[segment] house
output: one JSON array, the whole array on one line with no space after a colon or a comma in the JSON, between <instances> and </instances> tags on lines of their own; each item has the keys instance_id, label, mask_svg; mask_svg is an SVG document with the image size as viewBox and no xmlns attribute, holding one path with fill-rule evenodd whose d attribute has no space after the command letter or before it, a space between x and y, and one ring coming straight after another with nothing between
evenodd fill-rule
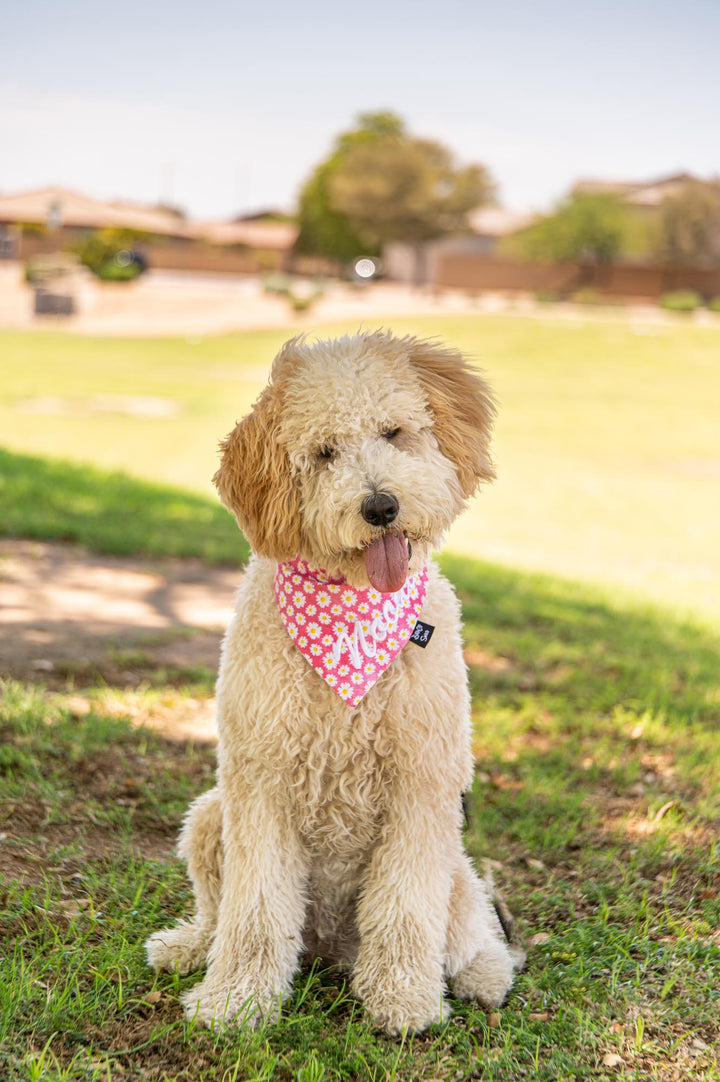
<instances>
[{"instance_id":1,"label":"house","mask_svg":"<svg viewBox=\"0 0 720 1082\"><path fill-rule=\"evenodd\" d=\"M702 181L688 172L681 172L646 181L617 181L593 179L580 179L571 190L571 195L612 195L630 206L641 208L658 208L665 198L678 194L687 183Z\"/></svg>"},{"instance_id":2,"label":"house","mask_svg":"<svg viewBox=\"0 0 720 1082\"><path fill-rule=\"evenodd\" d=\"M516 213L497 206L478 208L468 216L468 232L448 236L427 242L419 246L396 242L386 245L383 254L383 268L386 275L392 279L417 285L434 284L438 281L438 269L441 261L448 257L488 257L495 254L500 243L504 238L526 227L533 219L535 215Z\"/></svg>"},{"instance_id":3,"label":"house","mask_svg":"<svg viewBox=\"0 0 720 1082\"><path fill-rule=\"evenodd\" d=\"M290 222L251 217L247 220L195 222L162 207L149 207L121 201L103 201L63 187L52 186L29 191L0 196L0 257L22 259L71 247L92 231L112 228L132 231L144 235L143 243L151 266L176 269L215 270L244 273L285 267L298 231Z\"/></svg>"}]
</instances>

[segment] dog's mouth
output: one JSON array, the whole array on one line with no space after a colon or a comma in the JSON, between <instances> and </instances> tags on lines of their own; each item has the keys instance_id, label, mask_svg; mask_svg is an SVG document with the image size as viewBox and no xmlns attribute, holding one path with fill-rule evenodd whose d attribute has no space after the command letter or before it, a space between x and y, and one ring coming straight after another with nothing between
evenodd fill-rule
<instances>
[{"instance_id":1,"label":"dog's mouth","mask_svg":"<svg viewBox=\"0 0 720 1082\"><path fill-rule=\"evenodd\" d=\"M394 593L403 586L408 576L409 560L412 554L412 547L405 534L400 531L388 531L371 542L365 550L365 568L370 583L381 593Z\"/></svg>"}]
</instances>

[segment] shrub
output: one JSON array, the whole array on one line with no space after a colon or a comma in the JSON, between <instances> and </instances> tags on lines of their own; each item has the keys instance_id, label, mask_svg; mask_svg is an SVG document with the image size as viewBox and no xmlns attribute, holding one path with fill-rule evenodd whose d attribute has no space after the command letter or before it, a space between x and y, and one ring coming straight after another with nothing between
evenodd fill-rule
<instances>
[{"instance_id":1,"label":"shrub","mask_svg":"<svg viewBox=\"0 0 720 1082\"><path fill-rule=\"evenodd\" d=\"M145 269L145 261L136 255L132 250L140 235L133 231L118 229L102 229L91 233L80 241L74 248L81 262L101 279L115 281L127 281L138 277Z\"/></svg>"},{"instance_id":2,"label":"shrub","mask_svg":"<svg viewBox=\"0 0 720 1082\"><path fill-rule=\"evenodd\" d=\"M702 303L702 299L698 293L692 290L686 289L668 292L663 294L660 299L660 306L669 311L679 313L693 313Z\"/></svg>"},{"instance_id":3,"label":"shrub","mask_svg":"<svg viewBox=\"0 0 720 1082\"><path fill-rule=\"evenodd\" d=\"M32 285L41 285L47 282L66 277L76 269L77 261L65 253L58 252L50 255L40 255L27 260L24 267L24 277L26 282Z\"/></svg>"},{"instance_id":4,"label":"shrub","mask_svg":"<svg viewBox=\"0 0 720 1082\"><path fill-rule=\"evenodd\" d=\"M286 296L290 294L290 281L287 275L276 273L266 275L263 281L264 292L271 295Z\"/></svg>"},{"instance_id":5,"label":"shrub","mask_svg":"<svg viewBox=\"0 0 720 1082\"><path fill-rule=\"evenodd\" d=\"M720 296L716 296L709 300L707 306L709 310L713 312L720 313Z\"/></svg>"},{"instance_id":6,"label":"shrub","mask_svg":"<svg viewBox=\"0 0 720 1082\"><path fill-rule=\"evenodd\" d=\"M95 271L96 275L102 280L107 281L114 281L118 282L131 281L138 277L142 272L143 268L137 263L133 261L127 263L119 262L114 258L100 265Z\"/></svg>"},{"instance_id":7,"label":"shrub","mask_svg":"<svg viewBox=\"0 0 720 1082\"><path fill-rule=\"evenodd\" d=\"M591 288L585 288L576 291L571 298L575 303L585 305L595 305L604 303L604 298L595 290Z\"/></svg>"}]
</instances>

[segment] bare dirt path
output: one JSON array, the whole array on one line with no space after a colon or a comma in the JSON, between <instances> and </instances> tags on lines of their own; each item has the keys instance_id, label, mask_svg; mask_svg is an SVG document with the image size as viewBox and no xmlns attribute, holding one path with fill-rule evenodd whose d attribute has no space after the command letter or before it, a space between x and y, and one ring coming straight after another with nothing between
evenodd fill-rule
<instances>
[{"instance_id":1,"label":"bare dirt path","mask_svg":"<svg viewBox=\"0 0 720 1082\"><path fill-rule=\"evenodd\" d=\"M241 574L239 570L208 567L198 560L155 560L92 555L69 545L0 539L0 676L42 682L52 689L101 683L131 690L144 682L148 673L162 669L191 675L193 670L216 671L222 634L228 622ZM213 702L199 701L191 719L180 720L178 735L213 736Z\"/></svg>"}]
</instances>

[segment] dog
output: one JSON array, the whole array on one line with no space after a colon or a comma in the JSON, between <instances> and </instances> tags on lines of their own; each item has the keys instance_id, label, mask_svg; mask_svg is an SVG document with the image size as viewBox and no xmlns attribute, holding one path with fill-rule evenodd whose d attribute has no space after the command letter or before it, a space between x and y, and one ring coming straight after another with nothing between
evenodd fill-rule
<instances>
[{"instance_id":1,"label":"dog","mask_svg":"<svg viewBox=\"0 0 720 1082\"><path fill-rule=\"evenodd\" d=\"M221 463L214 480L223 503L234 513L253 550L222 649L217 689L219 740L217 786L190 805L178 843L195 890L194 918L151 936L146 947L151 966L186 973L207 964L206 976L182 997L188 1016L202 1021L253 1024L272 1017L290 991L302 953L350 967L352 986L375 1025L390 1035L423 1030L448 1018L447 983L457 997L492 1007L502 1003L523 960L520 948L508 942L488 883L478 876L462 846L462 797L473 777L469 696L458 600L430 556L477 487L495 476L489 448L495 410L490 388L459 353L438 343L376 331L311 343L301 336L286 343L273 363L270 381L253 408L221 444Z\"/></svg>"}]
</instances>

